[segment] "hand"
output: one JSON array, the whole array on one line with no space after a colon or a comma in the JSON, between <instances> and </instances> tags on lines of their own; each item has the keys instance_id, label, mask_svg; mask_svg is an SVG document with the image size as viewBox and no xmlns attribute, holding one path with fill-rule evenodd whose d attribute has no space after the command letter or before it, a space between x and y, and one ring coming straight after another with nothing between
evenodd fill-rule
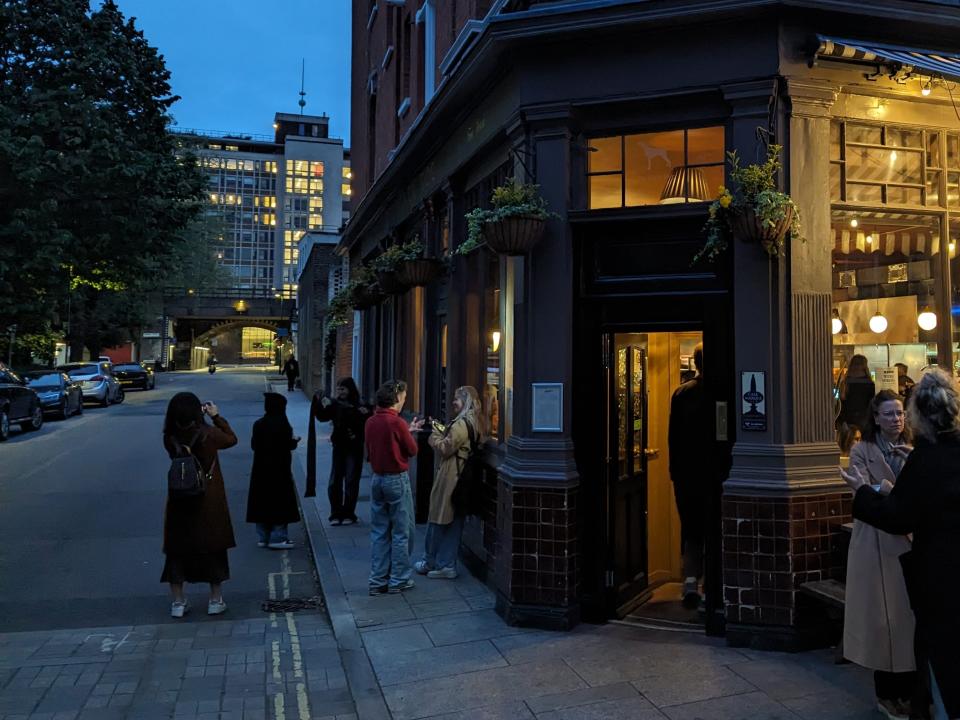
<instances>
[{"instance_id":1,"label":"hand","mask_svg":"<svg viewBox=\"0 0 960 720\"><path fill-rule=\"evenodd\" d=\"M420 418L414 417L409 425L409 429L411 433L421 430L424 424L424 419Z\"/></svg>"},{"instance_id":2,"label":"hand","mask_svg":"<svg viewBox=\"0 0 960 720\"><path fill-rule=\"evenodd\" d=\"M365 407L362 406L358 408L358 410L361 415L365 415L369 414L369 409Z\"/></svg>"},{"instance_id":3,"label":"hand","mask_svg":"<svg viewBox=\"0 0 960 720\"><path fill-rule=\"evenodd\" d=\"M847 472L841 467L839 469L841 476L851 489L855 492L863 485L868 484L868 480L864 477L857 467L851 466Z\"/></svg>"},{"instance_id":4,"label":"hand","mask_svg":"<svg viewBox=\"0 0 960 720\"><path fill-rule=\"evenodd\" d=\"M892 447L893 452L906 460L907 457L913 449L912 445L906 444L900 444L894 445Z\"/></svg>"},{"instance_id":5,"label":"hand","mask_svg":"<svg viewBox=\"0 0 960 720\"><path fill-rule=\"evenodd\" d=\"M202 407L204 413L212 418L219 414L218 407L212 402L205 402Z\"/></svg>"},{"instance_id":6,"label":"hand","mask_svg":"<svg viewBox=\"0 0 960 720\"><path fill-rule=\"evenodd\" d=\"M321 399L321 403L322 407L326 408L330 406L331 405L331 401L328 397L324 397Z\"/></svg>"}]
</instances>

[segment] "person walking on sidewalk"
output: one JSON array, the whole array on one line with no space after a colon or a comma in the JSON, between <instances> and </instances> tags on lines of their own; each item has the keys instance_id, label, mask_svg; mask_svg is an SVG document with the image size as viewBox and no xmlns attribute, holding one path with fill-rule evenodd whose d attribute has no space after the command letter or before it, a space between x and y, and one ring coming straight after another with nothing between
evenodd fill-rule
<instances>
[{"instance_id":1,"label":"person walking on sidewalk","mask_svg":"<svg viewBox=\"0 0 960 720\"><path fill-rule=\"evenodd\" d=\"M369 581L369 591L372 596L386 592L397 593L415 587L411 576L410 555L415 525L412 493L408 471L410 458L417 454L417 445L411 433L422 429L423 421L415 417L409 424L398 416L406 400L406 382L391 380L381 385L376 394L377 408L366 424L365 433L367 453L373 473L371 488L371 571Z\"/></svg>"},{"instance_id":2,"label":"person walking on sidewalk","mask_svg":"<svg viewBox=\"0 0 960 720\"><path fill-rule=\"evenodd\" d=\"M483 441L483 414L478 392L471 386L462 386L455 391L452 405L456 415L453 421L445 428L435 425L428 442L440 458L435 480L431 490L424 558L415 564L415 571L432 579L453 579L457 577L456 562L463 529L464 515L454 507L453 498L461 472L469 456Z\"/></svg>"},{"instance_id":3,"label":"person walking on sidewalk","mask_svg":"<svg viewBox=\"0 0 960 720\"><path fill-rule=\"evenodd\" d=\"M361 403L360 393L352 377L345 377L337 383L336 397L332 399L318 393L313 398L308 439L308 453L313 457L316 446L316 435L313 419L320 421L332 421L333 428L330 439L333 446L331 468L328 485L328 495L330 506L330 524L355 523L359 521L355 513L363 465L364 433L365 424L370 414L369 408Z\"/></svg>"},{"instance_id":4,"label":"person walking on sidewalk","mask_svg":"<svg viewBox=\"0 0 960 720\"><path fill-rule=\"evenodd\" d=\"M248 494L246 521L255 524L259 539L258 546L274 549L287 549L293 547L288 535L288 524L300 521L295 485L292 473L292 451L296 448L300 438L295 436L286 414L287 399L279 393L267 392L264 396L265 415L254 423L251 444L254 455Z\"/></svg>"},{"instance_id":5,"label":"person walking on sidewalk","mask_svg":"<svg viewBox=\"0 0 960 720\"><path fill-rule=\"evenodd\" d=\"M168 404L163 431L164 446L171 458L180 457L186 452L194 455L208 475L203 494L184 497L167 496L164 518L163 551L166 556L160 582L169 583L173 599L170 616L181 619L188 609L184 594L184 583L210 583L208 614L217 615L227 610L220 585L229 578L227 550L235 546L235 542L218 455L218 451L237 445L237 438L227 421L220 416L217 406L212 402L202 403L193 393L183 392L173 396ZM205 417L211 418L212 425L207 423Z\"/></svg>"},{"instance_id":6,"label":"person walking on sidewalk","mask_svg":"<svg viewBox=\"0 0 960 720\"><path fill-rule=\"evenodd\" d=\"M300 373L298 361L291 355L284 364L282 372L287 377L288 387L288 392L294 391L296 381Z\"/></svg>"}]
</instances>

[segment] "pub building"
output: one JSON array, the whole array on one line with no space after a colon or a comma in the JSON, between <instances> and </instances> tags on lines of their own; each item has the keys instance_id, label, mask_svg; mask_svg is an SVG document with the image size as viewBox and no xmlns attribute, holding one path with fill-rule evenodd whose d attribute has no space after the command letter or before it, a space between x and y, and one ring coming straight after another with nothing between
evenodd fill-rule
<instances>
[{"instance_id":1,"label":"pub building","mask_svg":"<svg viewBox=\"0 0 960 720\"><path fill-rule=\"evenodd\" d=\"M822 618L799 588L819 579L845 580L840 527L850 521L850 494L838 476L836 384L852 354L864 354L875 372L904 362L914 380L932 365L953 369L959 355L953 310L960 287L956 246L960 229L960 10L957 1L817 2L528 1L399 3L354 1L353 132L354 195L361 198L339 246L353 268L370 262L391 245L420 239L428 256L449 259L449 269L427 284L390 296L353 316L353 367L366 394L391 376L408 380L410 411L449 419L453 389L466 383L479 389L492 429L483 452L488 466L485 512L467 522L461 555L496 592L498 612L510 623L555 628L622 617L675 617L681 574L680 530L669 470L668 427L671 394L692 372L692 349L702 342L714 440L686 451L711 459L702 486L708 502L705 610L692 615L711 634L725 634L730 644L795 650L824 642ZM772 258L756 243L734 241L716 262L692 262L703 243L708 204L725 181L725 152L736 150L745 164L763 160L768 142L783 145L781 186L800 208L803 238L788 238L784 258ZM523 256L502 256L484 248L463 257L452 252L466 239L465 212L489 205L491 190L511 178L537 184L553 214L542 240Z\"/></svg>"}]
</instances>

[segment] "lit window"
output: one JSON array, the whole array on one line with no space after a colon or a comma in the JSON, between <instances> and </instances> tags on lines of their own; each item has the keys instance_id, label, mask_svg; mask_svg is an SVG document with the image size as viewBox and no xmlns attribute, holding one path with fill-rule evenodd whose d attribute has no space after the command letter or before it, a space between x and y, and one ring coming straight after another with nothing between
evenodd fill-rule
<instances>
[{"instance_id":1,"label":"lit window","mask_svg":"<svg viewBox=\"0 0 960 720\"><path fill-rule=\"evenodd\" d=\"M323 206L323 198L320 196L313 196L309 198L309 207L310 211L322 210Z\"/></svg>"},{"instance_id":2,"label":"lit window","mask_svg":"<svg viewBox=\"0 0 960 720\"><path fill-rule=\"evenodd\" d=\"M324 166L323 162L310 162L309 165L310 171L310 175L314 177L323 177L324 173Z\"/></svg>"},{"instance_id":3,"label":"lit window","mask_svg":"<svg viewBox=\"0 0 960 720\"><path fill-rule=\"evenodd\" d=\"M219 144L210 144L209 143L208 148L214 150L221 150L223 147Z\"/></svg>"},{"instance_id":4,"label":"lit window","mask_svg":"<svg viewBox=\"0 0 960 720\"><path fill-rule=\"evenodd\" d=\"M317 229L322 228L322 215L316 214L310 214L309 217L309 229Z\"/></svg>"},{"instance_id":5,"label":"lit window","mask_svg":"<svg viewBox=\"0 0 960 720\"><path fill-rule=\"evenodd\" d=\"M352 174L350 166L344 166L342 169L342 177L347 180L352 179Z\"/></svg>"},{"instance_id":6,"label":"lit window","mask_svg":"<svg viewBox=\"0 0 960 720\"><path fill-rule=\"evenodd\" d=\"M352 190L350 184L342 184L341 189L343 195L348 197L352 194Z\"/></svg>"},{"instance_id":7,"label":"lit window","mask_svg":"<svg viewBox=\"0 0 960 720\"><path fill-rule=\"evenodd\" d=\"M309 188L311 193L322 193L324 188L323 181L322 179L311 179L309 182Z\"/></svg>"},{"instance_id":8,"label":"lit window","mask_svg":"<svg viewBox=\"0 0 960 720\"><path fill-rule=\"evenodd\" d=\"M228 145L224 148L228 151L239 151L239 147L235 145Z\"/></svg>"}]
</instances>

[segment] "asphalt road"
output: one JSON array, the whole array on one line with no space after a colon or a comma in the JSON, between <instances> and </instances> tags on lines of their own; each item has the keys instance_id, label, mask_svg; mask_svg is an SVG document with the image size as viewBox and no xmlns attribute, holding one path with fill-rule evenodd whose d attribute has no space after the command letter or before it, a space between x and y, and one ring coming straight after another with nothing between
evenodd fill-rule
<instances>
[{"instance_id":1,"label":"asphalt road","mask_svg":"<svg viewBox=\"0 0 960 720\"><path fill-rule=\"evenodd\" d=\"M167 587L159 582L163 565L162 520L168 459L162 447L161 430L167 402L174 393L187 390L216 403L239 437L238 445L220 454L238 548L230 551L231 580L224 585L229 620L263 616L260 606L281 568L280 555L287 552L293 571L291 597L317 594L301 524L291 526L291 538L299 545L295 550L278 552L257 548L255 529L244 522L249 474L252 462L249 440L253 422L262 415L262 394L275 369L223 367L212 377L206 371L160 374L155 391L127 391L124 403L106 408L87 406L82 416L47 422L38 433L11 432L11 438L0 446L0 632L171 622ZM188 585L194 620L205 620L206 585Z\"/></svg>"}]
</instances>

